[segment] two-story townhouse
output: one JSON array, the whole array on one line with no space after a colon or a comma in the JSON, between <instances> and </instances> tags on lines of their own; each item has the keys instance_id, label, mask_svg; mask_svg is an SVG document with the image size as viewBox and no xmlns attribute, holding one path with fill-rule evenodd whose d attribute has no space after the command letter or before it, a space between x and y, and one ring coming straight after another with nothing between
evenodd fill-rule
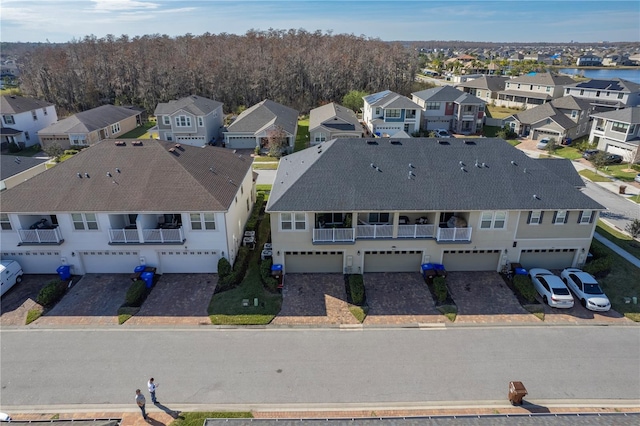
<instances>
[{"instance_id":1,"label":"two-story townhouse","mask_svg":"<svg viewBox=\"0 0 640 426\"><path fill-rule=\"evenodd\" d=\"M587 54L579 56L576 60L576 65L579 66L598 66L602 65L602 58L596 55L588 54Z\"/></svg>"},{"instance_id":2,"label":"two-story townhouse","mask_svg":"<svg viewBox=\"0 0 640 426\"><path fill-rule=\"evenodd\" d=\"M14 143L23 148L41 143L37 132L58 120L56 109L54 104L45 101L13 95L3 95L0 99L0 111L2 115L0 122L1 148L5 149L9 143Z\"/></svg>"},{"instance_id":3,"label":"two-story townhouse","mask_svg":"<svg viewBox=\"0 0 640 426\"><path fill-rule=\"evenodd\" d=\"M38 132L42 146L46 147L56 143L64 149L90 146L105 139L116 138L142 125L142 111L136 108L110 105L104 105L99 107L78 113L47 126Z\"/></svg>"},{"instance_id":4,"label":"two-story townhouse","mask_svg":"<svg viewBox=\"0 0 640 426\"><path fill-rule=\"evenodd\" d=\"M596 79L580 82L565 86L565 95L571 95L577 98L581 98L589 100L594 107L596 112L604 112L627 107L640 106L640 84L618 78L614 78L609 80Z\"/></svg>"},{"instance_id":5,"label":"two-story townhouse","mask_svg":"<svg viewBox=\"0 0 640 426\"><path fill-rule=\"evenodd\" d=\"M43 158L27 157L7 155L0 155L0 191L13 187L38 174L45 171L47 159Z\"/></svg>"},{"instance_id":6,"label":"two-story townhouse","mask_svg":"<svg viewBox=\"0 0 640 426\"><path fill-rule=\"evenodd\" d=\"M400 132L411 134L419 131L420 127L421 113L420 106L405 96L393 92L389 90L380 92L363 97L364 101L363 110L363 121L369 131L372 135L391 137Z\"/></svg>"},{"instance_id":7,"label":"two-story townhouse","mask_svg":"<svg viewBox=\"0 0 640 426\"><path fill-rule=\"evenodd\" d=\"M466 93L473 95L487 103L490 103L498 98L498 93L504 90L506 82L510 79L507 77L491 75L483 75L476 79L471 80L455 85L456 88Z\"/></svg>"},{"instance_id":8,"label":"two-story townhouse","mask_svg":"<svg viewBox=\"0 0 640 426\"><path fill-rule=\"evenodd\" d=\"M588 100L569 96L565 96L510 116L504 119L504 123L510 126L512 130L520 136L528 137L535 140L545 137L552 138L559 144L564 138L574 139L589 134L591 119L590 115L593 111L593 107Z\"/></svg>"},{"instance_id":9,"label":"two-story townhouse","mask_svg":"<svg viewBox=\"0 0 640 426\"><path fill-rule=\"evenodd\" d=\"M166 103L158 103L154 113L157 120L157 131L160 139L177 142L184 145L203 146L208 143L213 143L222 138L223 122L223 103L196 95L192 95L176 100L172 100Z\"/></svg>"},{"instance_id":10,"label":"two-story townhouse","mask_svg":"<svg viewBox=\"0 0 640 426\"><path fill-rule=\"evenodd\" d=\"M292 108L280 104L266 99L244 111L229 125L224 133L224 146L228 148L245 149L266 148L269 143L269 139L274 132L283 132L286 142L287 151L292 152L297 134L297 124L299 112Z\"/></svg>"},{"instance_id":11,"label":"two-story townhouse","mask_svg":"<svg viewBox=\"0 0 640 426\"><path fill-rule=\"evenodd\" d=\"M243 240L245 225L255 201L254 180L250 158L219 147L196 147L149 139L143 140L119 139L95 144L56 166L0 194L2 209L0 217L0 251L2 258L18 260L26 273L51 274L62 264L72 265L75 274L98 273L130 273L140 264L156 267L159 273L216 273L219 259L224 257L233 263Z\"/></svg>"},{"instance_id":12,"label":"two-story townhouse","mask_svg":"<svg viewBox=\"0 0 640 426\"><path fill-rule=\"evenodd\" d=\"M504 90L499 93L496 101L496 105L516 108L531 107L545 103L564 95L564 87L575 82L571 77L554 75L547 72L545 73L537 73L520 76L506 81Z\"/></svg>"},{"instance_id":13,"label":"two-story townhouse","mask_svg":"<svg viewBox=\"0 0 640 426\"><path fill-rule=\"evenodd\" d=\"M363 128L355 113L350 109L335 103L330 103L311 110L309 116L309 122L310 144L314 145L336 138L357 138L363 136Z\"/></svg>"},{"instance_id":14,"label":"two-story townhouse","mask_svg":"<svg viewBox=\"0 0 640 426\"><path fill-rule=\"evenodd\" d=\"M412 93L412 100L421 107L422 124L421 128L426 131L441 128L462 134L473 134L478 133L482 130L486 102L470 93L466 93L451 86L447 85Z\"/></svg>"},{"instance_id":15,"label":"two-story townhouse","mask_svg":"<svg viewBox=\"0 0 640 426\"><path fill-rule=\"evenodd\" d=\"M632 163L640 163L640 107L631 107L617 110L596 113L591 115L593 121L589 138L590 143L597 145L597 149L615 154L621 155L625 161Z\"/></svg>"},{"instance_id":16,"label":"two-story townhouse","mask_svg":"<svg viewBox=\"0 0 640 426\"><path fill-rule=\"evenodd\" d=\"M491 138L456 139L413 138L407 139L365 138L361 139L337 139L291 154L281 160L266 209L270 214L274 263L283 265L285 273L321 272L344 273L390 272L419 272L422 263L441 263L450 271L499 271L508 262L519 262L525 267L560 268L585 264L599 212L603 207L575 187L584 185L568 160L553 160L566 164L549 167L549 160L541 161L529 157L503 140Z\"/></svg>"}]
</instances>

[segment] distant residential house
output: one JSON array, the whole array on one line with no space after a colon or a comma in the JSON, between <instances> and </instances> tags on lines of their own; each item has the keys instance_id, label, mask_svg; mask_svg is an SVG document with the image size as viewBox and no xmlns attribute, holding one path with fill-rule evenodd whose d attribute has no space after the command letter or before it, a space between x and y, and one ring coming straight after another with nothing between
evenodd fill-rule
<instances>
[{"instance_id":1,"label":"distant residential house","mask_svg":"<svg viewBox=\"0 0 640 426\"><path fill-rule=\"evenodd\" d=\"M142 125L142 111L136 108L110 105L104 105L99 107L78 113L50 125L37 132L44 148L56 142L63 149L89 146L106 139L118 137Z\"/></svg>"},{"instance_id":2,"label":"distant residential house","mask_svg":"<svg viewBox=\"0 0 640 426\"><path fill-rule=\"evenodd\" d=\"M299 112L291 108L269 100L263 100L263 101L245 110L229 125L224 133L224 143L227 148L244 149L267 148L269 138L273 131L282 130L286 135L286 147L289 152L293 151L297 132L297 123Z\"/></svg>"},{"instance_id":3,"label":"distant residential house","mask_svg":"<svg viewBox=\"0 0 640 426\"><path fill-rule=\"evenodd\" d=\"M199 96L193 95L176 100L172 100L166 103L159 103L156 107L154 114L157 120L157 131L160 139L196 146L203 146L208 143L221 139L223 128L223 103Z\"/></svg>"},{"instance_id":4,"label":"distant residential house","mask_svg":"<svg viewBox=\"0 0 640 426\"><path fill-rule=\"evenodd\" d=\"M13 95L3 95L0 100L0 112L2 116L0 123L1 145L4 150L9 143L15 143L24 148L40 143L38 131L57 121L57 112L54 104L45 101Z\"/></svg>"},{"instance_id":5,"label":"distant residential house","mask_svg":"<svg viewBox=\"0 0 640 426\"><path fill-rule=\"evenodd\" d=\"M579 66L597 66L602 65L602 58L598 56L594 55L580 55L576 60L576 65Z\"/></svg>"},{"instance_id":6,"label":"distant residential house","mask_svg":"<svg viewBox=\"0 0 640 426\"><path fill-rule=\"evenodd\" d=\"M593 144L596 144L598 149L604 151L615 154L621 155L625 161L636 163L640 162L640 108L639 106L592 114L593 122L589 137L589 141Z\"/></svg>"},{"instance_id":7,"label":"distant residential house","mask_svg":"<svg viewBox=\"0 0 640 426\"><path fill-rule=\"evenodd\" d=\"M411 134L419 131L420 127L421 111L421 106L404 96L388 90L380 92L363 97L364 101L363 112L363 120L370 133L379 136L386 136L391 137L401 131Z\"/></svg>"},{"instance_id":8,"label":"distant residential house","mask_svg":"<svg viewBox=\"0 0 640 426\"><path fill-rule=\"evenodd\" d=\"M545 73L536 73L520 76L509 80L505 82L505 89L499 93L495 105L516 108L531 107L545 103L564 95L564 87L576 82L571 77L554 75L547 72Z\"/></svg>"},{"instance_id":9,"label":"distant residential house","mask_svg":"<svg viewBox=\"0 0 640 426\"><path fill-rule=\"evenodd\" d=\"M336 138L357 138L363 136L363 128L355 113L350 109L334 103L330 103L311 110L309 117L309 122L310 144L313 145L327 141Z\"/></svg>"},{"instance_id":10,"label":"distant residential house","mask_svg":"<svg viewBox=\"0 0 640 426\"><path fill-rule=\"evenodd\" d=\"M422 119L421 128L427 131L442 128L463 134L472 134L479 133L482 128L486 102L475 96L457 89L447 85L412 93L412 100L420 106Z\"/></svg>"},{"instance_id":11,"label":"distant residential house","mask_svg":"<svg viewBox=\"0 0 640 426\"><path fill-rule=\"evenodd\" d=\"M478 78L455 85L456 88L472 95L488 103L490 103L498 98L498 93L504 90L506 82L510 79L507 77L488 75L483 75Z\"/></svg>"},{"instance_id":12,"label":"distant residential house","mask_svg":"<svg viewBox=\"0 0 640 426\"><path fill-rule=\"evenodd\" d=\"M131 273L142 264L157 268L157 273L216 273L219 259L226 258L233 264L243 240L244 230L255 201L255 187L250 158L219 147L197 147L152 139L137 140L119 139L95 144L53 167L10 189L0 192L2 211L0 218L0 254L3 259L17 260L27 274L55 274L57 267L63 264L70 265L74 274L101 273Z\"/></svg>"},{"instance_id":13,"label":"distant residential house","mask_svg":"<svg viewBox=\"0 0 640 426\"><path fill-rule=\"evenodd\" d=\"M571 95L575 97L590 100L596 111L601 112L628 107L636 106L640 106L640 84L618 78L614 78L609 80L596 79L580 82L565 86L565 95Z\"/></svg>"},{"instance_id":14,"label":"distant residential house","mask_svg":"<svg viewBox=\"0 0 640 426\"><path fill-rule=\"evenodd\" d=\"M6 155L0 155L0 190L9 189L46 170L46 158L26 157Z\"/></svg>"},{"instance_id":15,"label":"distant residential house","mask_svg":"<svg viewBox=\"0 0 640 426\"><path fill-rule=\"evenodd\" d=\"M602 66L622 66L633 65L632 61L630 61L629 56L624 54L613 54L607 55L602 59Z\"/></svg>"},{"instance_id":16,"label":"distant residential house","mask_svg":"<svg viewBox=\"0 0 640 426\"><path fill-rule=\"evenodd\" d=\"M576 98L572 96L565 96L510 116L504 119L505 124L509 125L519 136L527 136L534 140L544 137L554 138L558 144L565 138L575 139L589 133L590 114L593 109L588 100Z\"/></svg>"}]
</instances>

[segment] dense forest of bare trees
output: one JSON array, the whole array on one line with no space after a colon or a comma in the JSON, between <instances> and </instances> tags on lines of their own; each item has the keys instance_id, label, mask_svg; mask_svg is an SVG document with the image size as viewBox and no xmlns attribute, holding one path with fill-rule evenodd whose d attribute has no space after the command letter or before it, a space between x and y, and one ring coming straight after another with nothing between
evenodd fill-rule
<instances>
[{"instance_id":1,"label":"dense forest of bare trees","mask_svg":"<svg viewBox=\"0 0 640 426\"><path fill-rule=\"evenodd\" d=\"M226 111L233 111L242 106L250 106L266 98L303 111L331 101L340 102L343 96L351 90L360 90L369 93L389 89L407 95L411 92L417 67L417 56L414 49L360 36L296 30L270 30L266 31L249 31L245 35L213 34L179 36L153 35L131 38L126 36L98 38L91 36L65 44L39 46L25 55L21 68L21 88L24 94L54 102L61 111L76 112L108 103L140 106L152 113L158 103L192 94L196 94L223 102Z\"/></svg>"}]
</instances>

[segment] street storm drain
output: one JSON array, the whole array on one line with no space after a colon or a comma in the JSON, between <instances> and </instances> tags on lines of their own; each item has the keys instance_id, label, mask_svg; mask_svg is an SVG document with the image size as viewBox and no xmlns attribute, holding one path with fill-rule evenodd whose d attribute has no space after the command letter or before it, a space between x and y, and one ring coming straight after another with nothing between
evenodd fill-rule
<instances>
[{"instance_id":1,"label":"street storm drain","mask_svg":"<svg viewBox=\"0 0 640 426\"><path fill-rule=\"evenodd\" d=\"M278 373L282 373L283 370L281 369L277 369L276 372Z\"/></svg>"}]
</instances>

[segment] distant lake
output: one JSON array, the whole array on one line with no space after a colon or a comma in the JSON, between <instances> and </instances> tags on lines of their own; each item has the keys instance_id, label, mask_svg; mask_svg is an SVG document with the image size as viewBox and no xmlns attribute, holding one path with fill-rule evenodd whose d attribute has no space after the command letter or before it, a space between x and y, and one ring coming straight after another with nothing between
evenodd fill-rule
<instances>
[{"instance_id":1,"label":"distant lake","mask_svg":"<svg viewBox=\"0 0 640 426\"><path fill-rule=\"evenodd\" d=\"M583 75L584 77L592 79L607 80L614 78L619 78L640 84L640 69L586 69L565 68L557 70L560 73L574 75Z\"/></svg>"}]
</instances>

